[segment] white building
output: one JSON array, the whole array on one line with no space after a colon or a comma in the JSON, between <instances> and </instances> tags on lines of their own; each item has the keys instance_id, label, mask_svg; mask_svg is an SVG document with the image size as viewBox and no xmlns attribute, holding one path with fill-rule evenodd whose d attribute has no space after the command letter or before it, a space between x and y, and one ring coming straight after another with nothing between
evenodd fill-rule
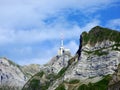
<instances>
[{"instance_id":1,"label":"white building","mask_svg":"<svg viewBox=\"0 0 120 90\"><path fill-rule=\"evenodd\" d=\"M58 51L58 56L63 56L61 55L66 54L70 53L70 49L65 49L64 46L63 39L61 39L61 45Z\"/></svg>"}]
</instances>

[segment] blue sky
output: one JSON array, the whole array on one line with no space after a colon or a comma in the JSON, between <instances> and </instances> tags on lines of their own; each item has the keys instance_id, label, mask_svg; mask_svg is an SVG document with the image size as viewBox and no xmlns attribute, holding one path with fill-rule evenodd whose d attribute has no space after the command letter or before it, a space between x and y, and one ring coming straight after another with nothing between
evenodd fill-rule
<instances>
[{"instance_id":1,"label":"blue sky","mask_svg":"<svg viewBox=\"0 0 120 90\"><path fill-rule=\"evenodd\" d=\"M80 34L84 31L88 31L93 27L97 25L103 26L106 27L117 30L120 30L120 14L119 10L120 6L120 1L118 0L65 0L14 0L0 0L0 56L2 57L6 57L19 64L22 65L32 64L33 63L44 64L50 60L51 58L57 54L57 51L60 46L60 34L63 33L64 35L64 44L66 48L70 48L71 51L73 55L75 54L78 48L79 44L79 38Z\"/></svg>"}]
</instances>

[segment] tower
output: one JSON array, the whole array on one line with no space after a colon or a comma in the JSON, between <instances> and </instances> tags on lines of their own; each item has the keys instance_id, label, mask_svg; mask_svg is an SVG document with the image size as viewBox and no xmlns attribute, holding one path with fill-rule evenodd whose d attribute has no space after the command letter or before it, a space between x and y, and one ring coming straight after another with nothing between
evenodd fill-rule
<instances>
[{"instance_id":1,"label":"tower","mask_svg":"<svg viewBox=\"0 0 120 90\"><path fill-rule=\"evenodd\" d=\"M65 46L64 45L63 38L63 33L61 33L61 47Z\"/></svg>"},{"instance_id":2,"label":"tower","mask_svg":"<svg viewBox=\"0 0 120 90\"><path fill-rule=\"evenodd\" d=\"M61 37L60 48L59 47L58 54L59 56L63 55L64 51L64 43L63 38L63 34L61 32Z\"/></svg>"},{"instance_id":3,"label":"tower","mask_svg":"<svg viewBox=\"0 0 120 90\"><path fill-rule=\"evenodd\" d=\"M60 46L59 50L58 51L58 55L61 59L60 58L62 66L65 67L67 64L66 60L67 61L68 61L68 57L72 54L70 54L70 50L65 48L64 45L63 34L61 33Z\"/></svg>"}]
</instances>

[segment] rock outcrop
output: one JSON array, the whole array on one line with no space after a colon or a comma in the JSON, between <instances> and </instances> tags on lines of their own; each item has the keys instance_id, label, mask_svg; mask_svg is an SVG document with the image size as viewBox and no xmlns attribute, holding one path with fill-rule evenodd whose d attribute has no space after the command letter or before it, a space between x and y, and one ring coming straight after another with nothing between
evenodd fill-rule
<instances>
[{"instance_id":1,"label":"rock outcrop","mask_svg":"<svg viewBox=\"0 0 120 90\"><path fill-rule=\"evenodd\" d=\"M88 88L85 90L97 90L95 89L88 89L89 87L92 88L98 88L98 85L100 89L101 90L106 90L107 88L107 86L111 76L108 76L114 73L114 71L120 62L120 32L98 26L97 26L93 28L88 32L83 32L80 36L80 45L78 50L75 56L71 58L69 55L64 56L57 56L53 58L50 62L43 67L42 72L41 72L37 74L28 81L24 87L23 90L26 90L26 88L30 90L32 90L34 87L36 90L42 88L42 90L81 90L81 88ZM39 86L35 87L36 83ZM67 58L66 60L65 60L66 56ZM100 83L101 85L100 87L99 85ZM69 59L68 56L70 57ZM63 63L64 60L65 62ZM46 85L46 89L45 87Z\"/></svg>"},{"instance_id":2,"label":"rock outcrop","mask_svg":"<svg viewBox=\"0 0 120 90\"><path fill-rule=\"evenodd\" d=\"M113 72L112 78L109 83L108 90L119 90L120 88L120 63L116 69L114 69L114 74Z\"/></svg>"},{"instance_id":3,"label":"rock outcrop","mask_svg":"<svg viewBox=\"0 0 120 90\"><path fill-rule=\"evenodd\" d=\"M72 80L80 80L81 83L81 84L85 84L94 83L98 82L103 79L104 81L103 76L105 76L111 74L113 74L117 66L120 62L120 32L109 29L97 26L93 28L87 33L88 32L83 32L80 36L80 43L79 50L77 52L78 58L76 57L73 63L69 66L65 72L63 77L63 81L67 81L68 82ZM54 84L51 86L53 90L56 88ZM107 82L108 82L109 82L109 78L107 78ZM63 84L67 87L70 87L65 85L67 84ZM106 84L105 88L107 87L107 83ZM80 83L78 83L78 87L80 84ZM58 81L54 82L57 83Z\"/></svg>"},{"instance_id":4,"label":"rock outcrop","mask_svg":"<svg viewBox=\"0 0 120 90\"><path fill-rule=\"evenodd\" d=\"M0 60L0 90L21 90L24 85L28 80L30 77L31 79L31 76L40 71L40 65L33 64L31 65L25 66L21 66L15 63L10 60L6 59L8 58L1 57Z\"/></svg>"},{"instance_id":5,"label":"rock outcrop","mask_svg":"<svg viewBox=\"0 0 120 90\"><path fill-rule=\"evenodd\" d=\"M22 88L25 83L26 83L27 79L27 78L24 74L20 68L20 66L14 63L6 58L0 58L0 87L4 86L7 87L8 86L9 87Z\"/></svg>"},{"instance_id":6,"label":"rock outcrop","mask_svg":"<svg viewBox=\"0 0 120 90\"><path fill-rule=\"evenodd\" d=\"M64 54L59 56L59 55L56 56L51 59L50 62L49 62L43 66L43 71L45 71L49 73L53 73L57 74L63 67L67 67L68 66L68 62L71 57L72 57L70 53L66 53Z\"/></svg>"},{"instance_id":7,"label":"rock outcrop","mask_svg":"<svg viewBox=\"0 0 120 90\"><path fill-rule=\"evenodd\" d=\"M39 72L42 68L42 66L38 64L29 64L31 65L27 65L21 66L21 68L27 78L31 78L31 76L32 76Z\"/></svg>"},{"instance_id":8,"label":"rock outcrop","mask_svg":"<svg viewBox=\"0 0 120 90\"><path fill-rule=\"evenodd\" d=\"M106 75L111 74L113 74L114 70L113 70L120 62L120 32L97 26L95 27L87 33L88 32L83 32L81 36L80 37L80 43L79 50L77 52L78 56L79 54L78 62L74 68L72 68L67 72L65 74L65 80L69 79L69 80L73 78L80 79L85 79L91 77L97 77Z\"/></svg>"}]
</instances>

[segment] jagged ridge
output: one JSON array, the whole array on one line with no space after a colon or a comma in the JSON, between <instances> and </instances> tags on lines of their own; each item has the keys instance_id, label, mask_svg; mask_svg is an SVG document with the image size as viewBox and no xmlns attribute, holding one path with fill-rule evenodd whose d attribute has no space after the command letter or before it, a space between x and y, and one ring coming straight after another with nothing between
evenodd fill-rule
<instances>
[{"instance_id":1,"label":"jagged ridge","mask_svg":"<svg viewBox=\"0 0 120 90\"><path fill-rule=\"evenodd\" d=\"M97 26L93 28L87 33L88 32L83 32L82 35L82 45L85 45L89 43L90 45L94 45L98 42L103 42L101 41L107 40L114 41L118 43L120 42L120 32L106 28L100 27L101 26Z\"/></svg>"}]
</instances>

